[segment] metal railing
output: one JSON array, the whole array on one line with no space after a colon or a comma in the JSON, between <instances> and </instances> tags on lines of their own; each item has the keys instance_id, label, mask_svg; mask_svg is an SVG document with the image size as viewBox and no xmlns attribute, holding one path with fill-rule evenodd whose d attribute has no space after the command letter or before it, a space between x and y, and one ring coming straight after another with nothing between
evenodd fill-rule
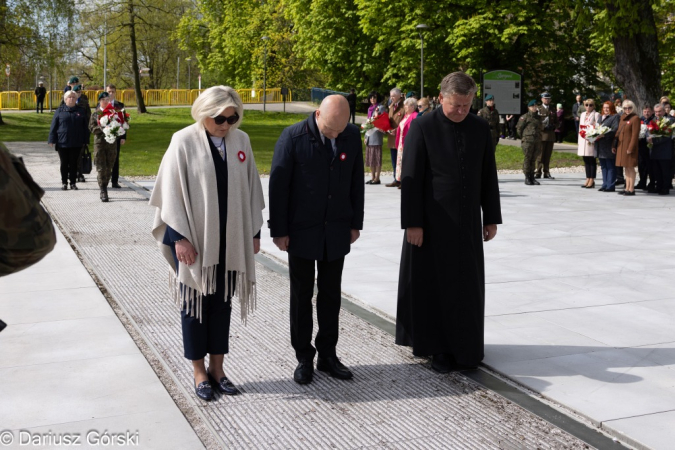
<instances>
[{"instance_id":1,"label":"metal railing","mask_svg":"<svg viewBox=\"0 0 675 450\"><path fill-rule=\"evenodd\" d=\"M141 90L143 97L146 106L191 106L196 99L203 90L194 89L190 90L182 89L172 89L170 90ZM28 110L36 108L36 99L33 91L6 91L0 93L0 109L11 110ZM263 103L263 89L237 89L243 103ZM134 90L117 90L117 99L130 107L135 107L137 104ZM63 91L48 91L45 101L45 108L57 107L63 99ZM270 103L280 103L284 101L280 88L266 89L265 102ZM88 97L91 106L98 102L98 96L103 90L86 90L82 93ZM292 93L290 88L285 102L292 102Z\"/></svg>"}]
</instances>

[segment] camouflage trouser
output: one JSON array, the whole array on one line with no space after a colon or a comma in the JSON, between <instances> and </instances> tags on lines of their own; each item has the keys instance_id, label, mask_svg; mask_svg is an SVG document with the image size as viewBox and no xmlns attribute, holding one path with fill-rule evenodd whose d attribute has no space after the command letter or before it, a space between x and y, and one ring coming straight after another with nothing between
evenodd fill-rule
<instances>
[{"instance_id":1,"label":"camouflage trouser","mask_svg":"<svg viewBox=\"0 0 675 450\"><path fill-rule=\"evenodd\" d=\"M550 165L550 161L552 154L553 149L554 141L543 141L541 144L541 150L540 154L537 158L536 167L536 173L539 174L545 173L549 173Z\"/></svg>"},{"instance_id":2,"label":"camouflage trouser","mask_svg":"<svg viewBox=\"0 0 675 450\"><path fill-rule=\"evenodd\" d=\"M498 130L491 130L491 134L495 148L498 144L500 138L500 134Z\"/></svg>"},{"instance_id":3,"label":"camouflage trouser","mask_svg":"<svg viewBox=\"0 0 675 450\"><path fill-rule=\"evenodd\" d=\"M526 175L534 173L535 167L535 163L537 158L541 152L541 141L538 140L534 142L530 141L522 141L522 147L524 155L523 168L523 173Z\"/></svg>"},{"instance_id":4,"label":"camouflage trouser","mask_svg":"<svg viewBox=\"0 0 675 450\"><path fill-rule=\"evenodd\" d=\"M98 173L97 179L100 188L107 187L110 180L117 153L117 143L109 144L107 142L102 144L98 143L95 146L95 153L94 162Z\"/></svg>"}]
</instances>

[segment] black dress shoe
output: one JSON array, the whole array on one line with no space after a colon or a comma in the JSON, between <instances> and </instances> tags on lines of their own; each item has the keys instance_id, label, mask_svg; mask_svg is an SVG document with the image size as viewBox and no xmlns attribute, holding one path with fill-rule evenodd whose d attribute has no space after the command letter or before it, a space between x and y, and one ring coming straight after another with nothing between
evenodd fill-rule
<instances>
[{"instance_id":1,"label":"black dress shoe","mask_svg":"<svg viewBox=\"0 0 675 450\"><path fill-rule=\"evenodd\" d=\"M71 190L78 190L78 188L76 184L72 183L71 184L70 186Z\"/></svg>"},{"instance_id":2,"label":"black dress shoe","mask_svg":"<svg viewBox=\"0 0 675 450\"><path fill-rule=\"evenodd\" d=\"M221 378L220 381L216 381L215 377L213 377L207 370L207 375L211 384L215 387L216 390L225 395L237 395L241 393L226 376Z\"/></svg>"},{"instance_id":3,"label":"black dress shoe","mask_svg":"<svg viewBox=\"0 0 675 450\"><path fill-rule=\"evenodd\" d=\"M207 401L211 401L213 398L213 391L211 386L208 381L204 381L199 383L195 388L195 392L197 396L203 400ZM195 382L193 378L193 384Z\"/></svg>"},{"instance_id":4,"label":"black dress shoe","mask_svg":"<svg viewBox=\"0 0 675 450\"><path fill-rule=\"evenodd\" d=\"M603 187L602 187L597 190L599 191L604 191L607 189Z\"/></svg>"},{"instance_id":5,"label":"black dress shoe","mask_svg":"<svg viewBox=\"0 0 675 450\"><path fill-rule=\"evenodd\" d=\"M449 355L445 354L437 354L432 356L432 363L431 365L433 370L439 373L443 374L448 373L452 371L453 359Z\"/></svg>"},{"instance_id":6,"label":"black dress shoe","mask_svg":"<svg viewBox=\"0 0 675 450\"><path fill-rule=\"evenodd\" d=\"M587 186L587 189L591 189L595 188L595 182L594 182L589 186Z\"/></svg>"},{"instance_id":7,"label":"black dress shoe","mask_svg":"<svg viewBox=\"0 0 675 450\"><path fill-rule=\"evenodd\" d=\"M67 183L66 185L65 183L63 184L61 189L65 191L66 190L68 189Z\"/></svg>"},{"instance_id":8,"label":"black dress shoe","mask_svg":"<svg viewBox=\"0 0 675 450\"><path fill-rule=\"evenodd\" d=\"M376 180L374 181L370 184L377 185L381 184L381 181L380 180Z\"/></svg>"},{"instance_id":9,"label":"black dress shoe","mask_svg":"<svg viewBox=\"0 0 675 450\"><path fill-rule=\"evenodd\" d=\"M554 180L555 178L549 173L545 173L544 176L544 178Z\"/></svg>"},{"instance_id":10,"label":"black dress shoe","mask_svg":"<svg viewBox=\"0 0 675 450\"><path fill-rule=\"evenodd\" d=\"M607 188L603 190L605 191L603 192L615 192L615 188Z\"/></svg>"},{"instance_id":11,"label":"black dress shoe","mask_svg":"<svg viewBox=\"0 0 675 450\"><path fill-rule=\"evenodd\" d=\"M112 183L112 188L119 189L123 187L117 183Z\"/></svg>"},{"instance_id":12,"label":"black dress shoe","mask_svg":"<svg viewBox=\"0 0 675 450\"><path fill-rule=\"evenodd\" d=\"M623 195L628 196L634 196L635 194L635 192L633 191L625 191Z\"/></svg>"},{"instance_id":13,"label":"black dress shoe","mask_svg":"<svg viewBox=\"0 0 675 450\"><path fill-rule=\"evenodd\" d=\"M373 180L368 180L370 181L366 181L365 184L368 185L373 184Z\"/></svg>"},{"instance_id":14,"label":"black dress shoe","mask_svg":"<svg viewBox=\"0 0 675 450\"><path fill-rule=\"evenodd\" d=\"M323 358L319 357L317 361L317 369L321 371L328 372L332 377L340 379L345 380L351 379L353 376L352 372L345 366L341 363L337 357L329 357Z\"/></svg>"},{"instance_id":15,"label":"black dress shoe","mask_svg":"<svg viewBox=\"0 0 675 450\"><path fill-rule=\"evenodd\" d=\"M294 381L299 384L308 384L312 382L314 370L313 367L313 360L306 361L300 361L294 372Z\"/></svg>"}]
</instances>

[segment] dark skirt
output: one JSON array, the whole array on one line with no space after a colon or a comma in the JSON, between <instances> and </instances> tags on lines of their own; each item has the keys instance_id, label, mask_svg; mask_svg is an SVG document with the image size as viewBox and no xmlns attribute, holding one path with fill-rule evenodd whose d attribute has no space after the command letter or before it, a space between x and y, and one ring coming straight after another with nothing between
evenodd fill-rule
<instances>
[{"instance_id":1,"label":"dark skirt","mask_svg":"<svg viewBox=\"0 0 675 450\"><path fill-rule=\"evenodd\" d=\"M365 165L372 168L377 167L382 167L382 148L381 144L376 146L366 146L366 152Z\"/></svg>"}]
</instances>

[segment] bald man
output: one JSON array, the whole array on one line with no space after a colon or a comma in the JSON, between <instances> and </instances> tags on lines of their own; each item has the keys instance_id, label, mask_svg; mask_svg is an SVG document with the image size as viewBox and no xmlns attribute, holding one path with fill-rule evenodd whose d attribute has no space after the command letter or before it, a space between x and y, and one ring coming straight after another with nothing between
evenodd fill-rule
<instances>
[{"instance_id":1,"label":"bald man","mask_svg":"<svg viewBox=\"0 0 675 450\"><path fill-rule=\"evenodd\" d=\"M285 129L276 144L273 159L269 184L270 219L269 228L275 244L280 250L288 252L290 287L290 311L291 341L298 363L293 379L300 384L311 383L314 374L313 360L318 351L317 369L339 379L351 379L353 373L337 359L336 349L339 329L338 320L341 302L341 280L345 256L350 251L350 247L359 237L364 215L364 168L360 133L358 127L349 123L350 112L347 100L337 94L325 98L320 107L305 120ZM311 342L313 330L312 301L316 269L318 333L313 347Z\"/></svg>"}]
</instances>

